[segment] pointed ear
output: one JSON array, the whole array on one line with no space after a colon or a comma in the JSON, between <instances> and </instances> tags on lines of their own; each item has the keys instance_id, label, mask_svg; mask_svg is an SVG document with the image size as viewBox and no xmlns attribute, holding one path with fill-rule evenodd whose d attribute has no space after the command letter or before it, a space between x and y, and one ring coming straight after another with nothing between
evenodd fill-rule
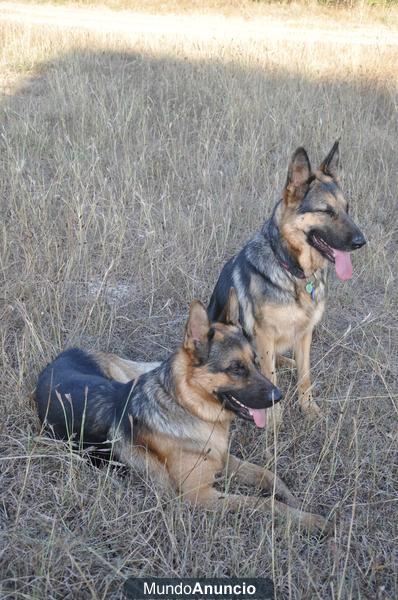
<instances>
[{"instance_id":1,"label":"pointed ear","mask_svg":"<svg viewBox=\"0 0 398 600\"><path fill-rule=\"evenodd\" d=\"M226 324L239 325L239 304L238 299L235 288L231 287L229 291L228 300L218 320L220 322Z\"/></svg>"},{"instance_id":2,"label":"pointed ear","mask_svg":"<svg viewBox=\"0 0 398 600\"><path fill-rule=\"evenodd\" d=\"M319 168L323 173L337 179L338 178L339 156L339 140L336 140L327 156L322 162Z\"/></svg>"},{"instance_id":3,"label":"pointed ear","mask_svg":"<svg viewBox=\"0 0 398 600\"><path fill-rule=\"evenodd\" d=\"M300 147L299 146L293 154L289 165L287 179L283 195L286 204L294 204L301 201L308 189L309 185L308 181L311 175L311 165L307 154L304 148Z\"/></svg>"},{"instance_id":4,"label":"pointed ear","mask_svg":"<svg viewBox=\"0 0 398 600\"><path fill-rule=\"evenodd\" d=\"M208 317L206 309L200 301L194 300L190 305L188 321L187 320L185 331L184 347L189 350L195 353L199 359L204 359L207 354L209 341L208 336L211 327Z\"/></svg>"}]
</instances>

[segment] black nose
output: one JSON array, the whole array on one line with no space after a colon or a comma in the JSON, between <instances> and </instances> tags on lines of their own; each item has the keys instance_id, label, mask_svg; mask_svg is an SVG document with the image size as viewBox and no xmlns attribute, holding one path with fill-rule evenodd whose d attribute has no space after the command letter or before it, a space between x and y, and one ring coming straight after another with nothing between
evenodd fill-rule
<instances>
[{"instance_id":1,"label":"black nose","mask_svg":"<svg viewBox=\"0 0 398 600\"><path fill-rule=\"evenodd\" d=\"M279 388L275 387L274 387L271 392L271 397L272 401L274 404L280 401L282 397L282 393Z\"/></svg>"},{"instance_id":2,"label":"black nose","mask_svg":"<svg viewBox=\"0 0 398 600\"><path fill-rule=\"evenodd\" d=\"M352 247L352 249L358 249L362 247L362 246L366 244L366 240L363 235L361 233L354 236L356 237L353 237L351 245Z\"/></svg>"}]
</instances>

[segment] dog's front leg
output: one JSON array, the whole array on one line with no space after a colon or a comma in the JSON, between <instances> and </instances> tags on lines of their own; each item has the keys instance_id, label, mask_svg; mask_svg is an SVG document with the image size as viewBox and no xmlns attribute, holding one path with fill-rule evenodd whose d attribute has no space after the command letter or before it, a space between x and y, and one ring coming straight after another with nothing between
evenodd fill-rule
<instances>
[{"instance_id":1,"label":"dog's front leg","mask_svg":"<svg viewBox=\"0 0 398 600\"><path fill-rule=\"evenodd\" d=\"M255 332L254 340L262 372L275 386L277 385L276 362L277 357L275 343L273 335L269 332L267 332L260 328L257 328ZM267 428L272 431L274 427L279 428L282 420L282 409L281 404L276 404L270 411L270 417L267 421Z\"/></svg>"},{"instance_id":2,"label":"dog's front leg","mask_svg":"<svg viewBox=\"0 0 398 600\"><path fill-rule=\"evenodd\" d=\"M206 486L192 492L192 499L194 503L213 510L223 508L227 510L240 511L243 509L247 509L258 512L275 513L284 517L291 519L310 532L315 533L319 533L330 534L332 530L330 522L322 516L306 512L278 501L273 498L269 498L250 496L242 496L234 494L224 494L210 486ZM184 497L191 501L190 493Z\"/></svg>"},{"instance_id":3,"label":"dog's front leg","mask_svg":"<svg viewBox=\"0 0 398 600\"><path fill-rule=\"evenodd\" d=\"M279 478L271 471L246 461L241 460L232 455L228 455L226 465L226 475L234 477L240 482L258 487L273 492L284 499L286 503L293 507L298 508L301 504L290 491L283 481Z\"/></svg>"},{"instance_id":4,"label":"dog's front leg","mask_svg":"<svg viewBox=\"0 0 398 600\"><path fill-rule=\"evenodd\" d=\"M295 356L297 368L299 404L304 414L311 420L315 419L321 415L321 411L313 398L312 391L312 387L310 375L310 353L312 338L312 329L305 333L302 337L298 339L295 345Z\"/></svg>"},{"instance_id":5,"label":"dog's front leg","mask_svg":"<svg viewBox=\"0 0 398 600\"><path fill-rule=\"evenodd\" d=\"M124 464L130 467L146 481L148 481L148 476L153 480L156 486L161 488L170 492L175 489L165 465L158 460L151 452L143 447L133 445L125 441L117 441L114 448L116 458Z\"/></svg>"}]
</instances>

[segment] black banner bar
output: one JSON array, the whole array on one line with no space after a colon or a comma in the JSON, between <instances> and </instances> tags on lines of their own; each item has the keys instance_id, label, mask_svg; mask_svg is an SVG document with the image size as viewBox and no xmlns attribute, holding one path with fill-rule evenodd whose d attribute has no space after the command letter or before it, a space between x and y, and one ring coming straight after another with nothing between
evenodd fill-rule
<instances>
[{"instance_id":1,"label":"black banner bar","mask_svg":"<svg viewBox=\"0 0 398 600\"><path fill-rule=\"evenodd\" d=\"M137 578L131 577L126 580L124 587L124 595L130 600L231 600L274 600L274 585L271 579L267 578L173 578Z\"/></svg>"}]
</instances>

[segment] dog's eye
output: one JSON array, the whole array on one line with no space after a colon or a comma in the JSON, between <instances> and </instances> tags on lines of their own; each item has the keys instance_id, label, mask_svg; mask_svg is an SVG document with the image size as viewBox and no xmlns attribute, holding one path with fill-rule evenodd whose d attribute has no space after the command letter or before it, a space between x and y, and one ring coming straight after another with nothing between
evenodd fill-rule
<instances>
[{"instance_id":1,"label":"dog's eye","mask_svg":"<svg viewBox=\"0 0 398 600\"><path fill-rule=\"evenodd\" d=\"M336 216L336 213L334 209L330 207L327 207L325 211L329 216L334 217Z\"/></svg>"},{"instance_id":2,"label":"dog's eye","mask_svg":"<svg viewBox=\"0 0 398 600\"><path fill-rule=\"evenodd\" d=\"M314 212L320 212L318 213L326 214L332 217L336 217L336 213L334 209L331 207L327 207L324 209L320 209Z\"/></svg>"},{"instance_id":3,"label":"dog's eye","mask_svg":"<svg viewBox=\"0 0 398 600\"><path fill-rule=\"evenodd\" d=\"M245 376L247 373L247 369L245 365L240 361L234 361L228 366L228 371L232 374L240 376Z\"/></svg>"}]
</instances>

